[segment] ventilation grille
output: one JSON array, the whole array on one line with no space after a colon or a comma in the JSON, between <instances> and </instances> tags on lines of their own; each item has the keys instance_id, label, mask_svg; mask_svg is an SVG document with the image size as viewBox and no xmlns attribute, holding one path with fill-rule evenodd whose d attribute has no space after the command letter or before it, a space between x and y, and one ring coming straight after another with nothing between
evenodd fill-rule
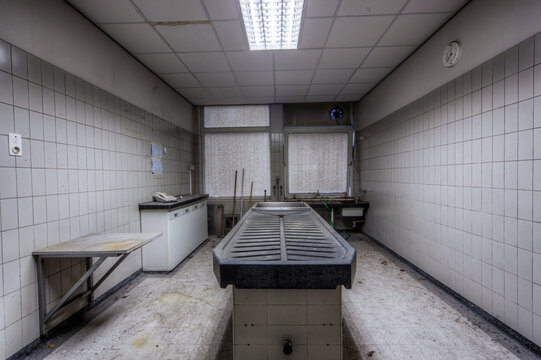
<instances>
[{"instance_id":1,"label":"ventilation grille","mask_svg":"<svg viewBox=\"0 0 541 360\"><path fill-rule=\"evenodd\" d=\"M336 259L342 256L345 251L329 233L316 220L311 213L303 211L299 213L287 214L252 213L230 243L230 258L241 261L320 261Z\"/></svg>"},{"instance_id":2,"label":"ventilation grille","mask_svg":"<svg viewBox=\"0 0 541 360\"><path fill-rule=\"evenodd\" d=\"M281 236L280 217L276 216L270 216L262 214L252 214L239 234L233 244L231 251L231 257L235 259L262 261L275 261L281 259L281 246L280 242Z\"/></svg>"},{"instance_id":3,"label":"ventilation grille","mask_svg":"<svg viewBox=\"0 0 541 360\"><path fill-rule=\"evenodd\" d=\"M328 237L315 222L312 216L304 214L285 216L283 220L285 236L285 241L287 252L287 259L291 261L302 261L324 259L332 259L337 257L338 253L336 248L334 238L331 242Z\"/></svg>"}]
</instances>

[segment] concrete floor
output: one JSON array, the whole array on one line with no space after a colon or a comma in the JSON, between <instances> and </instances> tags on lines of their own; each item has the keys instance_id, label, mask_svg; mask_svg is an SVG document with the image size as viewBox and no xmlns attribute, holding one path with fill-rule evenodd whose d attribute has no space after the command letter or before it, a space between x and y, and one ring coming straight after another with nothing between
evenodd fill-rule
<instances>
[{"instance_id":1,"label":"concrete floor","mask_svg":"<svg viewBox=\"0 0 541 360\"><path fill-rule=\"evenodd\" d=\"M212 238L174 272L167 275L143 274L93 311L96 315L77 332L62 334L42 345L30 355L30 359L181 359L185 360L232 359L231 310L231 289L220 289L213 275L211 251L220 239ZM344 339L344 360L363 359L540 359L522 345L507 336L440 289L362 236L357 234L349 241L358 251L356 282L351 290L343 290ZM55 341L53 349L48 346Z\"/></svg>"}]
</instances>

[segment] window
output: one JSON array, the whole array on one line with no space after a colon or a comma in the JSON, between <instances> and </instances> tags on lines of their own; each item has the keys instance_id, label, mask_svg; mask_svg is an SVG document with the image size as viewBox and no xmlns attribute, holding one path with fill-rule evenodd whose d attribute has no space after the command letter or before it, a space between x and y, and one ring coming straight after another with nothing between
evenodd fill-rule
<instances>
[{"instance_id":1,"label":"window","mask_svg":"<svg viewBox=\"0 0 541 360\"><path fill-rule=\"evenodd\" d=\"M348 161L350 154L349 147L350 133L343 130L336 132L317 132L287 133L288 194L303 194L319 192L323 194L329 194L344 193L348 191L349 182Z\"/></svg>"},{"instance_id":2,"label":"window","mask_svg":"<svg viewBox=\"0 0 541 360\"><path fill-rule=\"evenodd\" d=\"M269 127L269 107L265 105L254 105L252 106L208 106L204 108L204 128L241 127Z\"/></svg>"},{"instance_id":3,"label":"window","mask_svg":"<svg viewBox=\"0 0 541 360\"><path fill-rule=\"evenodd\" d=\"M245 169L244 188L244 195L249 197L250 189L250 184L253 180L253 196L263 196L265 190L270 194L270 134L268 129L269 123L269 106L212 106L204 108L204 168L205 192L214 197L232 197L234 190L234 178L235 170L238 170L237 185L237 196L241 195L241 185L242 169Z\"/></svg>"}]
</instances>

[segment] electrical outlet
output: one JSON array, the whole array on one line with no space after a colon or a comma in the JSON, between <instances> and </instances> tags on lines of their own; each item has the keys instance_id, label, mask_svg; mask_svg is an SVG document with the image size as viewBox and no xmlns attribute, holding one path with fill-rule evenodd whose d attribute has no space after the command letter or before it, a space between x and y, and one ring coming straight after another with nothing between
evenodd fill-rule
<instances>
[{"instance_id":1,"label":"electrical outlet","mask_svg":"<svg viewBox=\"0 0 541 360\"><path fill-rule=\"evenodd\" d=\"M20 134L14 133L9 133L9 155L14 156L22 156L22 138Z\"/></svg>"}]
</instances>

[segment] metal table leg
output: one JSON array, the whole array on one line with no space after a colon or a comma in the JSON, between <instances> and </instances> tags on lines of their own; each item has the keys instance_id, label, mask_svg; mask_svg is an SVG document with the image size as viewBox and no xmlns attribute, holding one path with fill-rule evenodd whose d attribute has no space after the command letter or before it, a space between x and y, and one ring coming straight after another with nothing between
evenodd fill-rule
<instances>
[{"instance_id":1,"label":"metal table leg","mask_svg":"<svg viewBox=\"0 0 541 360\"><path fill-rule=\"evenodd\" d=\"M122 262L128 257L129 253L124 253L113 265L95 284L93 284L92 275L103 262L105 261L107 257L101 257L92 265L88 269L85 273L55 305L49 312L47 312L46 293L46 282L44 270L44 258L40 256L37 257L38 287L39 310L40 330L41 335L47 334L47 327L46 322L55 314L64 307L70 304L79 298L87 296L89 300L89 305L93 299L93 293ZM87 289L85 292L74 297L71 297L75 292L86 280L87 285ZM92 264L91 258L87 258L87 264Z\"/></svg>"},{"instance_id":2,"label":"metal table leg","mask_svg":"<svg viewBox=\"0 0 541 360\"><path fill-rule=\"evenodd\" d=\"M40 329L40 334L46 334L46 326L44 321L46 310L46 295L44 267L44 260L41 256L37 256L37 274L38 296L38 301Z\"/></svg>"}]
</instances>

